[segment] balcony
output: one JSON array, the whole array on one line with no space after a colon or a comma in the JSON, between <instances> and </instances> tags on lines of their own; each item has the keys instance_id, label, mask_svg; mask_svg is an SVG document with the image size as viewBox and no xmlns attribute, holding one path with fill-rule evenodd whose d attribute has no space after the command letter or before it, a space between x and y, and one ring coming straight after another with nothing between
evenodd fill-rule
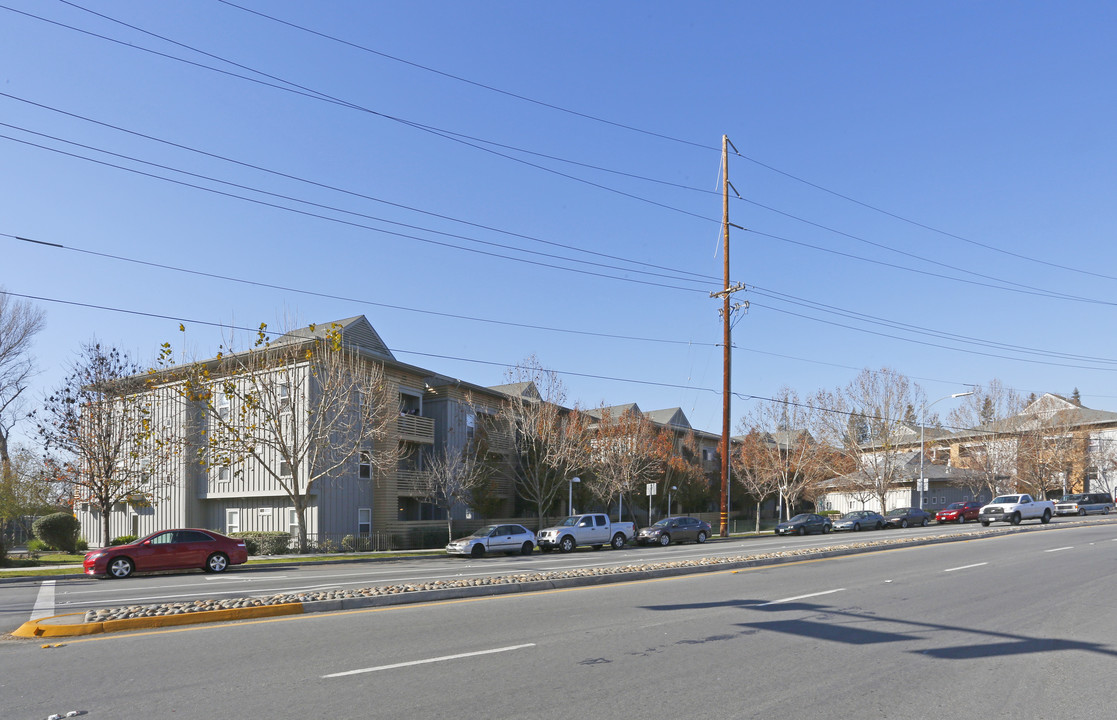
<instances>
[{"instance_id":1,"label":"balcony","mask_svg":"<svg viewBox=\"0 0 1117 720\"><path fill-rule=\"evenodd\" d=\"M399 439L404 441L428 444L434 444L434 419L415 415L400 415L397 420L397 431Z\"/></svg>"},{"instance_id":2,"label":"balcony","mask_svg":"<svg viewBox=\"0 0 1117 720\"><path fill-rule=\"evenodd\" d=\"M424 473L414 470L405 470L401 469L396 471L397 487L397 495L408 497L421 497L425 495L423 490L424 484Z\"/></svg>"}]
</instances>

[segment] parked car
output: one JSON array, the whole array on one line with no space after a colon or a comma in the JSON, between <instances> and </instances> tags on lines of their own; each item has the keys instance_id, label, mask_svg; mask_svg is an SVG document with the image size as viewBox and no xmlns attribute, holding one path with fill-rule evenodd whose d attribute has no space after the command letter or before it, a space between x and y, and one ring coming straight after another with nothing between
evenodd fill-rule
<instances>
[{"instance_id":1,"label":"parked car","mask_svg":"<svg viewBox=\"0 0 1117 720\"><path fill-rule=\"evenodd\" d=\"M539 530L537 541L541 551L548 552L556 548L565 553L573 551L578 545L588 545L596 550L608 545L614 549L622 549L630 539L635 538L636 530L634 523L630 522L611 521L608 515L601 513L590 513L567 517L557 525Z\"/></svg>"},{"instance_id":2,"label":"parked car","mask_svg":"<svg viewBox=\"0 0 1117 720\"><path fill-rule=\"evenodd\" d=\"M895 508L887 512L884 517L886 527L896 527L905 528L914 525L926 526L929 522L931 517L930 513L919 508L911 507Z\"/></svg>"},{"instance_id":3,"label":"parked car","mask_svg":"<svg viewBox=\"0 0 1117 720\"><path fill-rule=\"evenodd\" d=\"M1022 520L1033 519L1039 519L1042 524L1048 524L1054 513L1054 502L1047 500L1035 500L1029 494L999 495L992 502L982 507L979 519L983 526L987 527L991 522L1007 522L1013 525L1019 525Z\"/></svg>"},{"instance_id":4,"label":"parked car","mask_svg":"<svg viewBox=\"0 0 1117 720\"><path fill-rule=\"evenodd\" d=\"M245 540L228 537L210 530L192 529L175 529L154 533L132 543L90 551L85 556L83 566L86 575L104 575L110 578L125 578L137 572L183 569L200 569L215 573L223 572L230 565L246 563L248 557Z\"/></svg>"},{"instance_id":5,"label":"parked car","mask_svg":"<svg viewBox=\"0 0 1117 720\"><path fill-rule=\"evenodd\" d=\"M517 553L528 556L533 552L536 541L534 532L518 524L505 524L503 525L489 525L478 529L468 536L450 542L446 547L446 553L456 555L468 555L475 558L483 557L487 552Z\"/></svg>"},{"instance_id":6,"label":"parked car","mask_svg":"<svg viewBox=\"0 0 1117 720\"><path fill-rule=\"evenodd\" d=\"M977 521L983 504L976 502L956 502L936 512L935 519L938 523L945 523L949 522L962 523L972 520Z\"/></svg>"},{"instance_id":7,"label":"parked car","mask_svg":"<svg viewBox=\"0 0 1117 720\"><path fill-rule=\"evenodd\" d=\"M872 529L878 530L884 527L884 518L878 513L872 511L862 510L849 512L843 515L833 523L833 530L837 531L848 530L856 531Z\"/></svg>"},{"instance_id":8,"label":"parked car","mask_svg":"<svg viewBox=\"0 0 1117 720\"><path fill-rule=\"evenodd\" d=\"M678 543L689 541L704 543L711 533L711 527L709 523L693 517L668 517L660 520L650 526L642 528L638 531L635 541L640 545L657 544L665 546L674 542Z\"/></svg>"},{"instance_id":9,"label":"parked car","mask_svg":"<svg viewBox=\"0 0 1117 720\"><path fill-rule=\"evenodd\" d=\"M1065 495L1055 504L1055 514L1060 515L1084 515L1092 513L1108 514L1114 507L1114 501L1111 493L1084 493Z\"/></svg>"},{"instance_id":10,"label":"parked car","mask_svg":"<svg viewBox=\"0 0 1117 720\"><path fill-rule=\"evenodd\" d=\"M833 528L830 519L820 515L809 513L801 513L777 525L774 534L781 535L793 534L802 535L809 533L827 533Z\"/></svg>"}]
</instances>

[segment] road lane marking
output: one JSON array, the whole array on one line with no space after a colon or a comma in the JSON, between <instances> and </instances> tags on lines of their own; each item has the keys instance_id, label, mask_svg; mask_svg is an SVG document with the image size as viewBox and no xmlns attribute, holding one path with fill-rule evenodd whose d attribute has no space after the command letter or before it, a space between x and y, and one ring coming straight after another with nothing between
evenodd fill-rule
<instances>
[{"instance_id":1,"label":"road lane marking","mask_svg":"<svg viewBox=\"0 0 1117 720\"><path fill-rule=\"evenodd\" d=\"M341 677L392 669L466 658L511 651L535 646L534 642L518 645L505 647L426 659L340 672L321 676L323 679Z\"/></svg>"},{"instance_id":2,"label":"road lane marking","mask_svg":"<svg viewBox=\"0 0 1117 720\"><path fill-rule=\"evenodd\" d=\"M32 621L37 619L54 615L55 601L55 580L42 581L30 618Z\"/></svg>"},{"instance_id":3,"label":"road lane marking","mask_svg":"<svg viewBox=\"0 0 1117 720\"><path fill-rule=\"evenodd\" d=\"M1045 550L1044 552L1050 553L1051 552L1057 552L1059 551L1073 549L1074 546L1065 546L1067 547L1063 547Z\"/></svg>"},{"instance_id":4,"label":"road lane marking","mask_svg":"<svg viewBox=\"0 0 1117 720\"><path fill-rule=\"evenodd\" d=\"M831 594L845 590L845 587L831 590L808 594L775 600L766 603L762 603L759 607L789 602L814 597Z\"/></svg>"},{"instance_id":5,"label":"road lane marking","mask_svg":"<svg viewBox=\"0 0 1117 720\"><path fill-rule=\"evenodd\" d=\"M946 569L945 568L944 572L951 572L956 570L960 570L969 569L986 565L989 564L986 562L978 563Z\"/></svg>"}]
</instances>

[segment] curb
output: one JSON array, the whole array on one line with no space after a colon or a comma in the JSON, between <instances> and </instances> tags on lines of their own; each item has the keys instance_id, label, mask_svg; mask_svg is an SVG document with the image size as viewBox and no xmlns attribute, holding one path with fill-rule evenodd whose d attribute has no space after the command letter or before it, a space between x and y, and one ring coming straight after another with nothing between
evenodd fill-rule
<instances>
[{"instance_id":1,"label":"curb","mask_svg":"<svg viewBox=\"0 0 1117 720\"><path fill-rule=\"evenodd\" d=\"M26 622L10 635L22 638L72 637L114 632L302 614L342 611L555 590L658 579L703 573L732 571L931 545L1005 536L1018 533L1076 527L1076 523L1056 526L1046 525L1004 528L995 533L984 527L969 533L857 547L809 550L796 554L723 562L711 562L688 566L525 582L513 582L431 590L404 591L383 595L269 605L95 622L65 622L63 618L84 617L84 612L54 616Z\"/></svg>"}]
</instances>

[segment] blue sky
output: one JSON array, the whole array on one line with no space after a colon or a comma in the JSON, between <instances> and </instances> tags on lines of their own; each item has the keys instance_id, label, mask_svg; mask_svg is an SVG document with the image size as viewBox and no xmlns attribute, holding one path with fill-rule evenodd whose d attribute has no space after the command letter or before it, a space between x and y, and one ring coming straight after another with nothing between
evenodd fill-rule
<instances>
[{"instance_id":1,"label":"blue sky","mask_svg":"<svg viewBox=\"0 0 1117 720\"><path fill-rule=\"evenodd\" d=\"M546 3L194 1L176 3L0 0L0 282L11 294L39 297L48 325L35 344L41 391L59 383L81 342L97 337L148 364L161 341L205 357L222 341L221 324L275 329L365 314L401 360L484 385L501 384L505 369L530 355L563 374L571 404L637 403L645 410L681 406L697 428L720 432L721 328L713 292L721 287L719 149L725 133L740 153L730 158L730 179L742 198L731 201L733 281L746 283L750 309L734 327L733 418L786 384L804 395L848 383L861 368L892 367L918 381L932 400L996 378L1025 394L1079 390L1088 406L1117 410L1113 316L1117 285L1115 95L1117 7L1109 3L955 2ZM13 235L65 246L29 245Z\"/></svg>"}]
</instances>

